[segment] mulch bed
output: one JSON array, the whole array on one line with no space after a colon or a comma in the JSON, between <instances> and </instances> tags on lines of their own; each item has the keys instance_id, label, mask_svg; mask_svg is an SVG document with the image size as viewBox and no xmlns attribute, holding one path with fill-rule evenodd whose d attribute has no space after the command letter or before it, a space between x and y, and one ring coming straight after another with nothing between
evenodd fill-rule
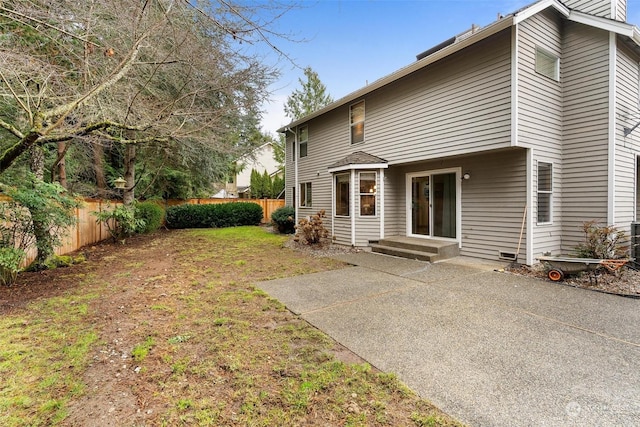
<instances>
[{"instance_id":1,"label":"mulch bed","mask_svg":"<svg viewBox=\"0 0 640 427\"><path fill-rule=\"evenodd\" d=\"M606 268L601 268L593 272L583 272L578 274L569 275L562 281L554 283L617 295L634 298L640 298L640 271L625 266L616 272L609 272ZM544 265L540 264L529 267L524 265L507 267L505 271L515 274L538 278L549 281Z\"/></svg>"}]
</instances>

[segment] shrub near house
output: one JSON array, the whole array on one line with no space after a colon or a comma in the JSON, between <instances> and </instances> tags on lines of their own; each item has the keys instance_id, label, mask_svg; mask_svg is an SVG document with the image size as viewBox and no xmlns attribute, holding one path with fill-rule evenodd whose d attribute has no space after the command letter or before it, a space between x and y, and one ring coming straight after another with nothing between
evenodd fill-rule
<instances>
[{"instance_id":1,"label":"shrub near house","mask_svg":"<svg viewBox=\"0 0 640 427\"><path fill-rule=\"evenodd\" d=\"M286 234L293 234L295 231L295 209L290 206L285 206L275 210L271 217L274 227L279 233Z\"/></svg>"}]
</instances>

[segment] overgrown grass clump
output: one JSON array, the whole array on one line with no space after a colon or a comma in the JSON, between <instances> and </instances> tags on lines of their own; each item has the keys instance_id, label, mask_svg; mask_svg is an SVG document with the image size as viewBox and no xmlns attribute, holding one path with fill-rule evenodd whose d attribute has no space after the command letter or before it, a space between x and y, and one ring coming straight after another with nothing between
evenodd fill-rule
<instances>
[{"instance_id":1,"label":"overgrown grass clump","mask_svg":"<svg viewBox=\"0 0 640 427\"><path fill-rule=\"evenodd\" d=\"M88 320L88 303L95 298L95 294L56 297L30 304L25 310L15 313L5 314L0 317L0 407L0 425L7 427L18 426L43 426L54 425L67 416L67 405L69 401L80 396L84 391L82 375L88 364L87 355L91 347L98 340L98 335Z\"/></svg>"},{"instance_id":2,"label":"overgrown grass clump","mask_svg":"<svg viewBox=\"0 0 640 427\"><path fill-rule=\"evenodd\" d=\"M167 209L166 214L166 223L168 228L176 229L193 228L217 228L241 226L254 225L259 225L263 217L263 210L261 206L257 204L249 202L236 202L234 203L193 205L189 204L174 206Z\"/></svg>"}]
</instances>

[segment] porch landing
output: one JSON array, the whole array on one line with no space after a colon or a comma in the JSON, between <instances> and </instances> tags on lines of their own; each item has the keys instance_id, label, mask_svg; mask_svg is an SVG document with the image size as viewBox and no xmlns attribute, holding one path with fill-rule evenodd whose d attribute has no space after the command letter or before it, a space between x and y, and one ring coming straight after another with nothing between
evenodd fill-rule
<instances>
[{"instance_id":1,"label":"porch landing","mask_svg":"<svg viewBox=\"0 0 640 427\"><path fill-rule=\"evenodd\" d=\"M370 246L373 252L411 259L433 262L455 257L459 255L459 248L457 242L445 241L434 239L424 239L401 236L395 236L376 241L371 241Z\"/></svg>"}]
</instances>

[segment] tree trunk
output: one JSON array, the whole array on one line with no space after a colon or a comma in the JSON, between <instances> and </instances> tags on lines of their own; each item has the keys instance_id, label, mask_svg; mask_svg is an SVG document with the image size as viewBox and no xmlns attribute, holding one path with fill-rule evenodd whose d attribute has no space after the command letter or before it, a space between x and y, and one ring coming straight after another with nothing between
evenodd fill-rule
<instances>
[{"instance_id":1,"label":"tree trunk","mask_svg":"<svg viewBox=\"0 0 640 427\"><path fill-rule=\"evenodd\" d=\"M31 172L35 175L38 180L43 181L44 179L44 153L43 148L37 145L33 145L29 150L30 158L30 168Z\"/></svg>"},{"instance_id":2,"label":"tree trunk","mask_svg":"<svg viewBox=\"0 0 640 427\"><path fill-rule=\"evenodd\" d=\"M57 166L58 172L58 181L61 186L66 189L68 188L67 184L66 169L65 157L66 147L66 142L58 142L57 146L58 162Z\"/></svg>"},{"instance_id":3,"label":"tree trunk","mask_svg":"<svg viewBox=\"0 0 640 427\"><path fill-rule=\"evenodd\" d=\"M135 144L130 144L126 145L124 166L125 169L124 174L124 178L126 182L124 191L123 196L123 202L126 206L132 204L135 199L134 191L135 179L135 171L136 149Z\"/></svg>"},{"instance_id":4,"label":"tree trunk","mask_svg":"<svg viewBox=\"0 0 640 427\"><path fill-rule=\"evenodd\" d=\"M97 191L98 192L97 196L100 198L105 198L107 186L104 169L104 150L102 144L98 143L92 144L93 158L93 164L95 176Z\"/></svg>"},{"instance_id":5,"label":"tree trunk","mask_svg":"<svg viewBox=\"0 0 640 427\"><path fill-rule=\"evenodd\" d=\"M51 242L46 222L37 212L30 211L33 225L33 233L36 240L37 254L36 258L34 262L37 270L43 269L47 259L54 254L54 249ZM38 145L34 145L29 148L30 159L30 170L35 176L37 180L44 181L44 151L42 147Z\"/></svg>"}]
</instances>

